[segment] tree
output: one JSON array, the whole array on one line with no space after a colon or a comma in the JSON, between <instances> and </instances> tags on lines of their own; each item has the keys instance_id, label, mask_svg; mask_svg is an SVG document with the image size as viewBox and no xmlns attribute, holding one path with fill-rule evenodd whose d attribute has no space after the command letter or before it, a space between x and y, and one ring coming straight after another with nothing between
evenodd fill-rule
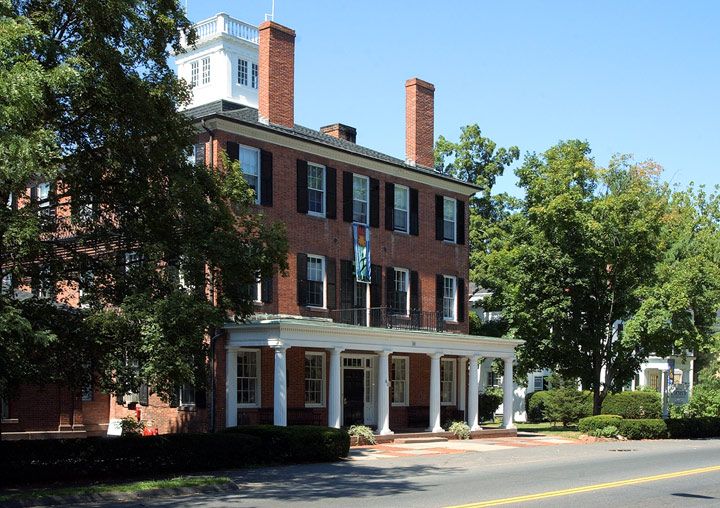
<instances>
[{"instance_id":1,"label":"tree","mask_svg":"<svg viewBox=\"0 0 720 508\"><path fill-rule=\"evenodd\" d=\"M252 192L245 182L237 162L216 167L196 166L187 159L195 134L190 119L178 111L189 100L189 89L168 67L169 50L181 52L181 35L192 43L195 37L178 1L142 0L111 2L92 0L0 0L0 158L8 163L0 166L0 200L12 206L0 207L0 265L4 282L11 274L12 285L0 299L0 317L22 332L16 340L2 334L0 362L27 354L29 344L46 344L33 363L73 356L67 330L58 329L59 320L41 319L15 296L29 296L27 286L51 288L59 295L53 312L80 317L81 336L93 342L83 372L95 372L102 386L118 394L137 387L141 381L153 381L160 395L168 398L175 383L194 383L202 388L206 378L206 333L226 320L226 311L242 320L253 310L247 286L286 267L287 244L282 224L271 224L252 210ZM89 309L77 314L62 295L64 288L82 289ZM44 182L53 183L48 199L23 202L26 186ZM16 371L0 381L0 397L8 387L33 378ZM57 376L72 385L86 381L66 372Z\"/></svg>"},{"instance_id":2,"label":"tree","mask_svg":"<svg viewBox=\"0 0 720 508\"><path fill-rule=\"evenodd\" d=\"M720 302L717 196L691 190L674 192L658 182L659 167L652 163L635 164L629 157L615 157L606 169L597 167L585 141L561 142L540 155L529 154L517 172L520 187L527 193L524 200L506 207L492 225L487 250L479 254L483 261L475 265L475 281L491 289L504 310L513 337L526 340L518 353L522 371L550 367L566 378L579 378L584 386L593 390L593 412L598 415L605 395L624 386L651 352L668 356L675 349L699 349L708 343Z\"/></svg>"}]
</instances>

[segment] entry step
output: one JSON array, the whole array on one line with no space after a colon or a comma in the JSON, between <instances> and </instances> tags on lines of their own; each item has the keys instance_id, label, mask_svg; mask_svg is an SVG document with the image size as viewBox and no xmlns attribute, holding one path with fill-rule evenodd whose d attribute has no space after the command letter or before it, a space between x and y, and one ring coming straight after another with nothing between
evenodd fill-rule
<instances>
[{"instance_id":1,"label":"entry step","mask_svg":"<svg viewBox=\"0 0 720 508\"><path fill-rule=\"evenodd\" d=\"M417 437L415 438L398 438L394 439L394 443L399 444L411 444L426 443L443 442L447 442L449 439L442 437Z\"/></svg>"}]
</instances>

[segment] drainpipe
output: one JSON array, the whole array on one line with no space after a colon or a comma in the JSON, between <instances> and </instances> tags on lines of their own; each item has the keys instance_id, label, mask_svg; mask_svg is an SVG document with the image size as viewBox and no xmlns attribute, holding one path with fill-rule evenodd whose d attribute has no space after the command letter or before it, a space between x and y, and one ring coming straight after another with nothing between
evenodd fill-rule
<instances>
[{"instance_id":1,"label":"drainpipe","mask_svg":"<svg viewBox=\"0 0 720 508\"><path fill-rule=\"evenodd\" d=\"M216 420L215 416L216 400L216 385L215 378L216 380L215 357L215 348L216 340L223 335L222 329L215 328L216 333L210 339L210 352L211 374L211 388L210 411L210 430L214 433L216 429Z\"/></svg>"}]
</instances>

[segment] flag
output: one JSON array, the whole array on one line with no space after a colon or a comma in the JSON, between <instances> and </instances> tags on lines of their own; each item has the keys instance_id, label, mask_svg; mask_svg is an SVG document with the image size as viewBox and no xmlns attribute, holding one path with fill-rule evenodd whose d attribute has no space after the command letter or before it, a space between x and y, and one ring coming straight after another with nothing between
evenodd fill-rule
<instances>
[{"instance_id":1,"label":"flag","mask_svg":"<svg viewBox=\"0 0 720 508\"><path fill-rule=\"evenodd\" d=\"M370 244L370 231L365 225L353 224L354 247L355 267L355 277L358 282L371 283L371 267Z\"/></svg>"}]
</instances>

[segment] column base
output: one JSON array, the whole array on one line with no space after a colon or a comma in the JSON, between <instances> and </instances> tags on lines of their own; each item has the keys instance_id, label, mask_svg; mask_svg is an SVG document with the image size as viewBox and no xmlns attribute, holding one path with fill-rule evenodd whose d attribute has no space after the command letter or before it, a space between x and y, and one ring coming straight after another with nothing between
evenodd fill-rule
<instances>
[{"instance_id":1,"label":"column base","mask_svg":"<svg viewBox=\"0 0 720 508\"><path fill-rule=\"evenodd\" d=\"M393 435L394 433L395 432L389 429L383 429L378 432L378 435Z\"/></svg>"},{"instance_id":2,"label":"column base","mask_svg":"<svg viewBox=\"0 0 720 508\"><path fill-rule=\"evenodd\" d=\"M440 426L432 428L428 427L426 430L427 432L438 433L445 432L445 429L444 429Z\"/></svg>"},{"instance_id":3,"label":"column base","mask_svg":"<svg viewBox=\"0 0 720 508\"><path fill-rule=\"evenodd\" d=\"M502 425L502 428L507 430L516 429L516 425L513 423L506 425Z\"/></svg>"},{"instance_id":4,"label":"column base","mask_svg":"<svg viewBox=\"0 0 720 508\"><path fill-rule=\"evenodd\" d=\"M477 431L482 430L482 427L479 425L474 425L469 429L472 431Z\"/></svg>"}]
</instances>

